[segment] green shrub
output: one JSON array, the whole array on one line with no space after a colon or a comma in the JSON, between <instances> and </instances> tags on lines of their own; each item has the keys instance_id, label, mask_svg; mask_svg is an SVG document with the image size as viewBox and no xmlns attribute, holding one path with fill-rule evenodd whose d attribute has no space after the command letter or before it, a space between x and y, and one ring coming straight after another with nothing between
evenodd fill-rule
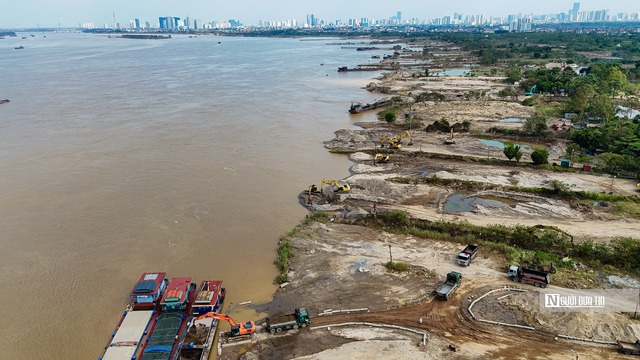
<instances>
[{"instance_id":1,"label":"green shrub","mask_svg":"<svg viewBox=\"0 0 640 360\"><path fill-rule=\"evenodd\" d=\"M394 271L403 272L408 270L410 266L406 263L402 262L386 262L384 266L388 269Z\"/></svg>"},{"instance_id":2,"label":"green shrub","mask_svg":"<svg viewBox=\"0 0 640 360\"><path fill-rule=\"evenodd\" d=\"M518 163L520 159L522 156L521 146L511 143L508 144L506 144L503 150L504 155L508 158L509 162L510 161L515 158Z\"/></svg>"},{"instance_id":3,"label":"green shrub","mask_svg":"<svg viewBox=\"0 0 640 360\"><path fill-rule=\"evenodd\" d=\"M548 163L548 159L549 155L548 151L545 149L536 149L532 152L531 157L533 163L537 165L544 164Z\"/></svg>"},{"instance_id":4,"label":"green shrub","mask_svg":"<svg viewBox=\"0 0 640 360\"><path fill-rule=\"evenodd\" d=\"M411 220L407 212L403 211L395 210L389 211L379 212L377 216L378 220L382 221L383 225L389 227L398 228L405 227L409 225Z\"/></svg>"},{"instance_id":5,"label":"green shrub","mask_svg":"<svg viewBox=\"0 0 640 360\"><path fill-rule=\"evenodd\" d=\"M391 112L386 112L384 115L384 119L387 123L391 124L392 123L396 120L396 116L395 113Z\"/></svg>"},{"instance_id":6,"label":"green shrub","mask_svg":"<svg viewBox=\"0 0 640 360\"><path fill-rule=\"evenodd\" d=\"M532 97L526 98L522 101L522 105L527 106L532 106L536 104L536 101L538 97L538 95L533 95Z\"/></svg>"}]
</instances>

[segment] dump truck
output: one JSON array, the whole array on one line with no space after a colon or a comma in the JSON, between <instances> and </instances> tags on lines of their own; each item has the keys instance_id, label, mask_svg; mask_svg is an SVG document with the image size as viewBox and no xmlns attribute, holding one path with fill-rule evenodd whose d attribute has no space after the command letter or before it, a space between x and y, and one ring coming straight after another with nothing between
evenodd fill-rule
<instances>
[{"instance_id":1,"label":"dump truck","mask_svg":"<svg viewBox=\"0 0 640 360\"><path fill-rule=\"evenodd\" d=\"M445 282L436 290L436 296L441 299L445 300L449 300L453 293L460 285L462 277L461 273L455 272L451 272L447 274L447 278Z\"/></svg>"},{"instance_id":2,"label":"dump truck","mask_svg":"<svg viewBox=\"0 0 640 360\"><path fill-rule=\"evenodd\" d=\"M472 261L476 257L478 252L479 246L474 244L468 244L459 254L457 259L458 263L459 264L465 266L469 266Z\"/></svg>"},{"instance_id":3,"label":"dump truck","mask_svg":"<svg viewBox=\"0 0 640 360\"><path fill-rule=\"evenodd\" d=\"M272 317L268 317L266 321L266 330L271 333L282 332L283 330L298 329L299 327L304 328L311 323L310 321L310 317L306 308L299 308L295 309L294 313L281 315Z\"/></svg>"},{"instance_id":4,"label":"dump truck","mask_svg":"<svg viewBox=\"0 0 640 360\"><path fill-rule=\"evenodd\" d=\"M544 288L551 282L549 273L548 272L525 268L520 266L515 265L511 265L508 272L508 277L513 281L518 281L524 284L529 284Z\"/></svg>"},{"instance_id":5,"label":"dump truck","mask_svg":"<svg viewBox=\"0 0 640 360\"><path fill-rule=\"evenodd\" d=\"M627 355L640 355L640 339L637 339L635 343L619 341L617 341L620 352L621 352Z\"/></svg>"}]
</instances>

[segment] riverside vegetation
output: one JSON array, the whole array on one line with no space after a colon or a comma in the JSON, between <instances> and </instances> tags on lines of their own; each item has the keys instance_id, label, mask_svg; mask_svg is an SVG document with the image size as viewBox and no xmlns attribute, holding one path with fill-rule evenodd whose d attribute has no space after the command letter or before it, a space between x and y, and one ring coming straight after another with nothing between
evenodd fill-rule
<instances>
[{"instance_id":1,"label":"riverside vegetation","mask_svg":"<svg viewBox=\"0 0 640 360\"><path fill-rule=\"evenodd\" d=\"M596 269L607 266L609 270L615 269L640 275L640 242L629 238L617 238L608 243L598 243L591 241L575 243L570 235L556 228L539 226L529 227L519 225L513 226L498 225L480 226L474 225L464 222L455 222L433 221L413 219L404 211L388 211L379 213L375 219L370 218L362 220L359 224L373 227L387 231L411 235L425 239L447 240L463 244L468 243L479 243L484 248L498 251L504 254L508 264L512 262L536 262L540 261L557 263L567 268L576 261L584 263ZM571 258L572 262L567 263L560 260L567 257Z\"/></svg>"}]
</instances>

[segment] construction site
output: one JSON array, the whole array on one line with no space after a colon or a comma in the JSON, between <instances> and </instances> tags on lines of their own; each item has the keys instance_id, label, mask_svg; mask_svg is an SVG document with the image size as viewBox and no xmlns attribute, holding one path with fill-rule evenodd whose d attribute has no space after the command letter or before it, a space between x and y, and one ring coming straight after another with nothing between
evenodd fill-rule
<instances>
[{"instance_id":1,"label":"construction site","mask_svg":"<svg viewBox=\"0 0 640 360\"><path fill-rule=\"evenodd\" d=\"M523 161L508 161L502 149L514 139L497 136L491 129L522 129L525 120L535 115L532 107L497 97L505 78L474 76L421 76L413 62L395 60L405 65L366 86L369 91L399 96L406 113L402 128L382 120L356 123L362 130L341 129L324 144L328 151L348 155L353 164L346 179L321 179L300 192L299 203L311 211L308 219L281 240L291 254L272 303L252 307L259 312L273 314L304 307L310 314L310 326L292 326L280 335L266 331L270 323L258 320L255 334L238 342L222 345L220 359L579 359L626 359L621 343L633 343L640 338L640 324L635 313L607 312L548 312L541 307L538 289L640 288L640 282L632 273L610 266L596 266L569 255L555 257L556 263L545 263L543 254L535 250L521 252L519 265L510 262L515 258L499 246L467 246L457 238L410 227L418 221L445 227L483 229L521 227L553 232L572 246L583 243L608 244L618 237L638 241L638 215L620 210L614 202L586 200L564 195L589 193L619 195L621 199L638 199L637 180L614 177L565 158L570 141L559 139L541 144L518 141ZM446 44L431 42L431 51L443 51L431 64L437 69L457 68L476 61L468 52L443 50ZM529 159L534 149L543 147L549 152L549 167L535 167ZM437 91L445 98L438 100L417 96ZM405 226L391 226L390 215ZM551 130L557 119L549 119L546 126ZM445 117L449 126L438 123ZM388 214L384 224L378 218ZM482 241L481 229L475 236ZM461 254L472 248L466 258Z\"/></svg>"}]
</instances>

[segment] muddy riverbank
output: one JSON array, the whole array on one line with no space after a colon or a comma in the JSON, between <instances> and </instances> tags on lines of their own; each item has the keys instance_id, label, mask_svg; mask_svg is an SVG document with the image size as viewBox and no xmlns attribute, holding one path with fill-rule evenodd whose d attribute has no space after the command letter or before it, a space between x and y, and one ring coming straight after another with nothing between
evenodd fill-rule
<instances>
[{"instance_id":1,"label":"muddy riverbank","mask_svg":"<svg viewBox=\"0 0 640 360\"><path fill-rule=\"evenodd\" d=\"M570 318L566 313L542 313L539 309L537 288L518 284L524 292L507 297L489 296L477 304L477 312L485 319L534 328L530 330L485 324L473 320L468 308L472 301L491 290L515 285L506 276L507 265L503 254L485 249L468 268L457 265L456 257L463 245L431 238L416 237L354 224L358 219L369 218L383 211L403 210L414 218L481 225L499 224L555 227L568 234L576 241L609 241L616 236L637 237L636 220L612 212L559 198L506 190L510 187L535 189L561 185L573 191L635 195L635 182L588 173L566 172L504 163L503 145L509 139L487 138L456 131L451 142L451 133L425 131L426 125L443 118L451 122L466 122L478 133L495 126L520 130L523 122L504 119L526 119L533 115L531 108L501 98L496 94L504 85L502 78L424 77L407 66L366 86L371 92L420 98L415 93L440 92L446 101L415 101L406 119L398 119L405 127L390 127L384 121L359 123L363 130L337 130L334 139L326 140L325 147L331 152L347 154L352 162L351 175L338 183L349 185L349 191L339 191L331 185L300 190L299 202L309 210L326 212L327 219L311 221L287 238L293 255L290 259L287 282L278 289L272 302L255 309L272 314L290 311L296 307L307 307L312 315L312 327L274 336L259 332L252 343L224 349L222 358L340 359L357 357L363 359L436 359L521 358L562 359L577 353L581 359L623 359L612 346L562 340L558 334L607 342L619 340L633 341L640 333L640 324L625 315L586 313ZM462 274L462 284L450 301L435 300L433 292L451 270ZM559 162L565 152L566 142L556 141L543 144L523 144L523 162L537 145L546 148L550 154L550 162ZM423 180L428 177L465 181L473 185L473 190L462 190ZM408 130L411 136L397 148L381 147L381 138L391 139ZM611 287L605 276L594 275L575 284ZM451 67L472 61L470 54L448 54ZM391 260L406 264L407 271L391 271L384 265ZM345 323L361 323L398 326L404 328L386 329L362 325L336 326ZM324 315L327 310L344 310L359 309L355 312ZM374 161L375 153L389 155L388 161Z\"/></svg>"}]
</instances>

